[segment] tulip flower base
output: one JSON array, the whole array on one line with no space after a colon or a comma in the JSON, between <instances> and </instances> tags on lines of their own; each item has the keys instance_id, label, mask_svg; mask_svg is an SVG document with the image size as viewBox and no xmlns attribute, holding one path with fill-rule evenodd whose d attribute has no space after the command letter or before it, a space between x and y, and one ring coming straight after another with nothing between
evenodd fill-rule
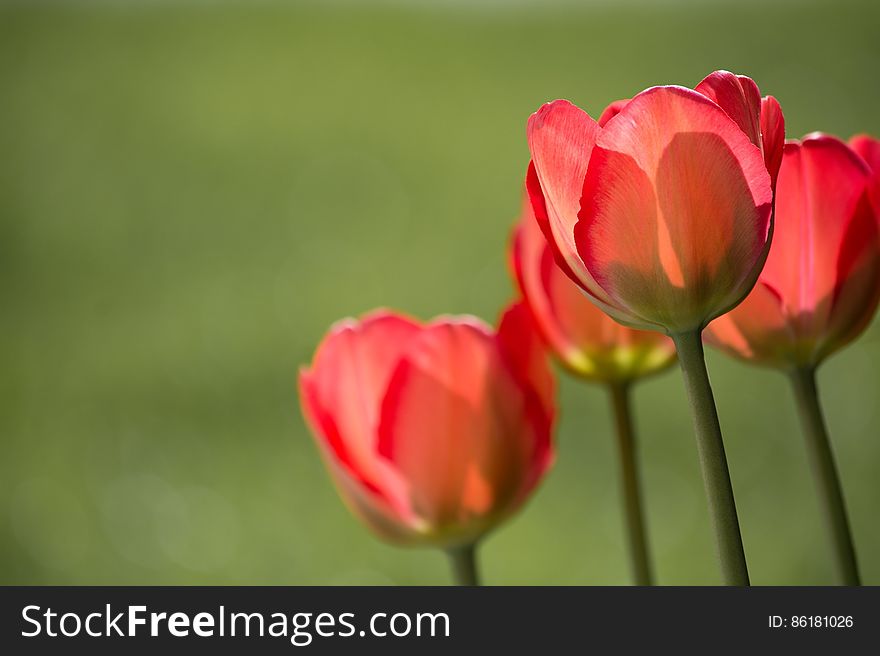
<instances>
[{"instance_id":1,"label":"tulip flower base","mask_svg":"<svg viewBox=\"0 0 880 656\"><path fill-rule=\"evenodd\" d=\"M807 445L808 455L816 483L841 582L845 585L855 586L860 585L856 556L839 478L833 455L819 398L813 368L799 368L791 371L790 376Z\"/></svg>"},{"instance_id":2,"label":"tulip flower base","mask_svg":"<svg viewBox=\"0 0 880 656\"><path fill-rule=\"evenodd\" d=\"M714 399L706 367L700 331L671 336L677 347L678 357L692 413L702 473L723 577L725 584L743 586L749 585L749 578L730 476Z\"/></svg>"},{"instance_id":3,"label":"tulip flower base","mask_svg":"<svg viewBox=\"0 0 880 656\"><path fill-rule=\"evenodd\" d=\"M629 395L629 385L625 383L617 383L609 386L614 411L621 473L621 487L624 513L627 529L630 557L634 583L643 586L654 585L647 543L647 533L645 524L639 473L637 464L635 439Z\"/></svg>"},{"instance_id":4,"label":"tulip flower base","mask_svg":"<svg viewBox=\"0 0 880 656\"><path fill-rule=\"evenodd\" d=\"M447 549L447 553L449 557L452 570L453 578L456 584L462 586L476 586L480 585L480 580L477 563L476 552L476 544L467 544Z\"/></svg>"}]
</instances>

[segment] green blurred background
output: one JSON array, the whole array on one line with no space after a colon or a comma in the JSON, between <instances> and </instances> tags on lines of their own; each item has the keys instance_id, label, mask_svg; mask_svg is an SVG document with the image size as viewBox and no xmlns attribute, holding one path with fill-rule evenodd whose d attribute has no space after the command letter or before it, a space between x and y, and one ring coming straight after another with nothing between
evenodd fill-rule
<instances>
[{"instance_id":1,"label":"green blurred background","mask_svg":"<svg viewBox=\"0 0 880 656\"><path fill-rule=\"evenodd\" d=\"M527 152L523 128L528 115L546 100L566 96L597 115L607 102L659 83L694 84L716 67L747 73L782 102L792 137L820 128L846 137L857 131L879 132L880 5L734 2L672 3L433 3L288 5L277 3L20 3L0 7L0 555L0 582L38 584L440 584L448 581L446 564L437 552L386 547L347 514L330 483L299 412L295 375L332 321L386 304L427 318L438 313L473 313L491 320L512 293L505 266L505 239L518 208ZM618 584L628 581L608 406L602 388L563 379L557 465L525 510L486 541L482 555L487 583ZM712 353L710 361L753 581L758 584L825 584L835 581L791 400L781 375L749 368ZM678 372L670 372L636 389L650 529L658 578L664 584L719 583L690 420ZM820 381L866 582L880 584L880 374L880 331L876 323L865 336L822 368Z\"/></svg>"}]
</instances>

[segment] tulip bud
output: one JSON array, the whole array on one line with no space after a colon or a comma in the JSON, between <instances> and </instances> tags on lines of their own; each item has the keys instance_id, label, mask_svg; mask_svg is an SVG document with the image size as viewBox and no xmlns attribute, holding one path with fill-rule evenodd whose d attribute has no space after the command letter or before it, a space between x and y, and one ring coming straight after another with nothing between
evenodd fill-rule
<instances>
[{"instance_id":1,"label":"tulip bud","mask_svg":"<svg viewBox=\"0 0 880 656\"><path fill-rule=\"evenodd\" d=\"M496 333L473 317L441 317L425 325L389 311L378 311L358 320L346 320L335 325L318 348L312 366L300 372L301 406L332 475L346 504L379 536L397 542L432 545L445 548L471 544L522 505L552 461L551 431L554 419L553 380L529 315L523 306L515 305L506 311Z\"/></svg>"},{"instance_id":2,"label":"tulip bud","mask_svg":"<svg viewBox=\"0 0 880 656\"><path fill-rule=\"evenodd\" d=\"M859 335L872 319L880 296L880 225L876 204L870 200L877 178L865 161L877 161L877 142L863 136L853 141L863 156L835 137L814 133L801 140L786 143L776 194L776 223L772 249L755 288L741 305L713 322L706 333L708 342L735 356L761 364L778 367L812 367Z\"/></svg>"},{"instance_id":3,"label":"tulip bud","mask_svg":"<svg viewBox=\"0 0 880 656\"><path fill-rule=\"evenodd\" d=\"M526 197L520 220L515 230L511 252L512 267L520 291L544 340L563 365L578 376L597 382L624 383L660 371L675 361L675 348L671 338L653 331L634 330L617 323L594 305L574 282L554 263L552 253L535 219L531 204Z\"/></svg>"},{"instance_id":4,"label":"tulip bud","mask_svg":"<svg viewBox=\"0 0 880 656\"><path fill-rule=\"evenodd\" d=\"M772 220L773 183L783 139L783 118L775 99L761 99L756 85L749 79L721 71L710 76L695 90L672 86L650 88L626 102L617 103L597 121L567 101L555 101L544 106L528 120L528 138L532 161L527 184L537 218L560 266L602 310L623 324L672 334L699 331L713 318L736 306L754 285L769 248Z\"/></svg>"}]
</instances>

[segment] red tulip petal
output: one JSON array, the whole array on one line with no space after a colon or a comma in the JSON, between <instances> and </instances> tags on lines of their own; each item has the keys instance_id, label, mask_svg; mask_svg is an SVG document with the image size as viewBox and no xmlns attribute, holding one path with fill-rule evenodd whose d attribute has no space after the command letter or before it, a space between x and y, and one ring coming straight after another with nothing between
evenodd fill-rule
<instances>
[{"instance_id":1,"label":"red tulip petal","mask_svg":"<svg viewBox=\"0 0 880 656\"><path fill-rule=\"evenodd\" d=\"M579 208L584 177L599 128L598 124L587 114L567 101L559 100L543 105L528 121L527 134L536 180L526 181L539 223L545 219L542 229L556 251L556 256L567 262L562 267L579 285L604 302L608 302L607 297L591 278L578 257L573 234ZM542 201L535 202L540 188Z\"/></svg>"},{"instance_id":2,"label":"red tulip petal","mask_svg":"<svg viewBox=\"0 0 880 656\"><path fill-rule=\"evenodd\" d=\"M602 113L597 121L599 126L602 127L610 120L616 116L629 101L629 99L623 99L621 100L615 101L608 105Z\"/></svg>"},{"instance_id":3,"label":"red tulip petal","mask_svg":"<svg viewBox=\"0 0 880 656\"><path fill-rule=\"evenodd\" d=\"M739 126L742 131L747 135L754 145L761 147L761 99L759 90L754 81L745 76L739 76L724 70L712 72L694 89L713 101L723 109Z\"/></svg>"},{"instance_id":4,"label":"red tulip petal","mask_svg":"<svg viewBox=\"0 0 880 656\"><path fill-rule=\"evenodd\" d=\"M745 300L730 312L713 320L704 333L706 341L712 345L740 358L770 365L785 363L786 354L796 348L796 336L791 331L781 295L770 286L759 280Z\"/></svg>"},{"instance_id":5,"label":"red tulip petal","mask_svg":"<svg viewBox=\"0 0 880 656\"><path fill-rule=\"evenodd\" d=\"M870 193L870 197L876 212L880 216L880 141L868 135L863 134L852 137L849 142L850 147L867 163L872 172L872 179Z\"/></svg>"},{"instance_id":6,"label":"red tulip petal","mask_svg":"<svg viewBox=\"0 0 880 656\"><path fill-rule=\"evenodd\" d=\"M777 100L772 96L767 96L762 99L761 110L761 119L762 149L766 166L771 178L772 183L775 188L783 156L785 137L785 127L784 116Z\"/></svg>"},{"instance_id":7,"label":"red tulip petal","mask_svg":"<svg viewBox=\"0 0 880 656\"><path fill-rule=\"evenodd\" d=\"M577 347L571 340L555 318L553 296L557 288L582 307L586 306L584 314L588 317L603 313L589 301L581 290L560 270L551 254L551 249L526 206L523 217L515 231L512 248L513 267L520 292L527 301L537 325L545 340L563 361L570 364L579 360L581 355Z\"/></svg>"},{"instance_id":8,"label":"red tulip petal","mask_svg":"<svg viewBox=\"0 0 880 656\"><path fill-rule=\"evenodd\" d=\"M527 301L537 325L545 340L563 361L570 365L582 359L582 355L555 316L557 308L576 307L582 310L574 324L578 329L586 322L595 323L605 315L565 273L553 256L552 241L548 241L541 232L539 224L534 219L531 205L525 202L521 219L514 233L511 253L514 272L520 292ZM559 302L554 302L557 294L563 295Z\"/></svg>"},{"instance_id":9,"label":"red tulip petal","mask_svg":"<svg viewBox=\"0 0 880 656\"><path fill-rule=\"evenodd\" d=\"M870 324L880 301L880 227L877 206L872 204L867 190L858 202L844 234L838 258L836 276L838 282L832 297L827 334L820 347L816 359L820 359L854 339Z\"/></svg>"},{"instance_id":10,"label":"red tulip petal","mask_svg":"<svg viewBox=\"0 0 880 656\"><path fill-rule=\"evenodd\" d=\"M547 353L530 310L524 302L510 304L502 314L497 331L497 339L500 352L520 382L525 398L527 420L531 423L533 447L529 460L530 474L521 485L520 497L526 496L553 462L552 431L555 414L555 384L553 375L548 365ZM578 289L567 280L569 287Z\"/></svg>"},{"instance_id":11,"label":"red tulip petal","mask_svg":"<svg viewBox=\"0 0 880 656\"><path fill-rule=\"evenodd\" d=\"M802 143L787 142L777 187L773 245L761 278L778 290L785 299L799 335L806 340L822 334L828 320L837 286L841 252L850 223L866 191L870 176L867 165L844 143L833 137L816 134L807 137Z\"/></svg>"},{"instance_id":12,"label":"red tulip petal","mask_svg":"<svg viewBox=\"0 0 880 656\"><path fill-rule=\"evenodd\" d=\"M417 533L418 520L411 514L403 493L402 484L394 473L387 478L384 486L377 485L353 459L332 417L320 403L311 377L307 371L300 370L300 393L303 412L315 436L323 459L346 506L380 537L399 542L409 542ZM389 491L385 491L381 487L387 487Z\"/></svg>"},{"instance_id":13,"label":"red tulip petal","mask_svg":"<svg viewBox=\"0 0 880 656\"><path fill-rule=\"evenodd\" d=\"M372 481L364 478L363 474L359 473L353 457L346 445L333 418L321 402L315 385L309 371L304 368L300 370L299 381L300 400L304 415L314 435L318 438L319 446L330 454L354 476L366 486L375 491L379 490Z\"/></svg>"},{"instance_id":14,"label":"red tulip petal","mask_svg":"<svg viewBox=\"0 0 880 656\"><path fill-rule=\"evenodd\" d=\"M520 387L504 362L491 332L478 323L445 319L429 325L411 346L394 373L382 406L379 451L410 483L410 500L416 514L441 530L446 526L460 526L472 521L489 521L490 514L507 507L516 496L530 463L533 441L528 438L531 429L524 419L524 397Z\"/></svg>"},{"instance_id":15,"label":"red tulip petal","mask_svg":"<svg viewBox=\"0 0 880 656\"><path fill-rule=\"evenodd\" d=\"M535 221L540 229L556 263L568 278L580 286L580 280L569 264L554 238L546 208L546 203L535 168L534 164L531 160L527 169L526 182L526 188Z\"/></svg>"},{"instance_id":16,"label":"red tulip petal","mask_svg":"<svg viewBox=\"0 0 880 656\"><path fill-rule=\"evenodd\" d=\"M535 322L526 304L522 302L514 302L504 309L498 322L497 337L499 348L512 373L521 383L523 388L536 392L539 408L548 420L552 420L555 389L553 376L547 361L547 352Z\"/></svg>"},{"instance_id":17,"label":"red tulip petal","mask_svg":"<svg viewBox=\"0 0 880 656\"><path fill-rule=\"evenodd\" d=\"M659 323L671 330L691 330L735 305L753 286L766 253L772 195L769 177L759 150L719 106L699 93L679 87L656 87L637 95L601 133L592 154L584 185L583 206L574 232L579 254L595 280L615 302L645 321Z\"/></svg>"},{"instance_id":18,"label":"red tulip petal","mask_svg":"<svg viewBox=\"0 0 880 656\"><path fill-rule=\"evenodd\" d=\"M862 134L851 138L849 142L850 147L863 158L868 165L875 174L880 174L880 140L874 138L868 135Z\"/></svg>"},{"instance_id":19,"label":"red tulip petal","mask_svg":"<svg viewBox=\"0 0 880 656\"><path fill-rule=\"evenodd\" d=\"M416 322L384 311L367 316L361 321L346 320L335 325L317 350L311 369L301 374L301 391L303 406L321 447L358 481L371 490L383 496L399 512L404 513L402 484L376 452L380 406L394 369L408 345L423 330Z\"/></svg>"},{"instance_id":20,"label":"red tulip petal","mask_svg":"<svg viewBox=\"0 0 880 656\"><path fill-rule=\"evenodd\" d=\"M632 307L626 309L647 321L646 313L639 314L637 303L633 303L632 286L644 287L646 278L653 276L657 248L646 247L642 241L631 237L650 229L656 236L657 228L657 210L653 187L647 176L630 156L601 148L594 148L589 175L585 181L581 219L575 227L575 238L579 246L579 254L599 285L605 288L619 299L625 299Z\"/></svg>"},{"instance_id":21,"label":"red tulip petal","mask_svg":"<svg viewBox=\"0 0 880 656\"><path fill-rule=\"evenodd\" d=\"M784 118L778 102L771 95L762 99L758 88L754 81L745 76L738 76L726 71L716 71L705 78L695 89L718 104L740 127L753 143L761 148L769 175L774 186L781 161L784 141Z\"/></svg>"},{"instance_id":22,"label":"red tulip petal","mask_svg":"<svg viewBox=\"0 0 880 656\"><path fill-rule=\"evenodd\" d=\"M325 461L342 499L351 512L367 525L378 536L387 540L404 544L417 544L421 541L428 529L419 518L412 514L406 503L405 497L398 499L374 488L365 485L364 481L352 475L352 471L323 450L325 457Z\"/></svg>"},{"instance_id":23,"label":"red tulip petal","mask_svg":"<svg viewBox=\"0 0 880 656\"><path fill-rule=\"evenodd\" d=\"M622 314L621 309L611 305L604 291L598 295L591 290L599 288L585 271L582 263L578 257L579 270L583 272L581 278L573 270L559 246L553 234L547 214L544 198L533 162L530 162L526 178L526 188L529 198L534 220L540 229L555 265L586 295L595 306L608 315L617 317ZM591 285L587 285L582 281L586 278L592 280ZM625 322L627 317L622 317L620 321Z\"/></svg>"}]
</instances>

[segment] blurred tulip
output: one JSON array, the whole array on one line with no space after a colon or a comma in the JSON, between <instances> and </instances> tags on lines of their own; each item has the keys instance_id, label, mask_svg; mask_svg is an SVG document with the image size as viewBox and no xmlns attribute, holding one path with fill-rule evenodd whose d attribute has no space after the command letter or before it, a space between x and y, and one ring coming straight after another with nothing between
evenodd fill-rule
<instances>
[{"instance_id":1,"label":"blurred tulip","mask_svg":"<svg viewBox=\"0 0 880 656\"><path fill-rule=\"evenodd\" d=\"M668 367L675 361L675 347L670 338L657 332L635 330L621 325L599 310L574 283L554 263L552 253L535 219L527 197L512 241L511 256L512 267L520 292L548 346L566 368L579 377L608 386L616 424L621 470L622 497L634 582L639 585L653 584L638 471L629 389L631 383ZM614 104L602 115L611 114Z\"/></svg>"},{"instance_id":2,"label":"blurred tulip","mask_svg":"<svg viewBox=\"0 0 880 656\"><path fill-rule=\"evenodd\" d=\"M706 332L707 342L739 358L760 364L783 368L816 366L826 357L859 335L871 320L880 299L880 243L877 213L870 201L872 174L865 161L843 142L829 135L813 134L800 141L787 142L776 197L776 223L773 247L755 288L743 303L729 313L715 320Z\"/></svg>"},{"instance_id":3,"label":"blurred tulip","mask_svg":"<svg viewBox=\"0 0 880 656\"><path fill-rule=\"evenodd\" d=\"M773 192L784 145L784 119L778 103L771 97L761 98L757 85L748 78L721 71L710 74L693 90L677 86L653 87L608 108L597 121L567 101L559 100L546 104L529 118L527 133L531 159L526 182L536 217L559 267L587 293L592 302L623 325L667 333L674 339L692 410L702 468L724 578L728 583L748 584L748 574L719 423L705 365L700 333L709 322L739 304L753 287L768 255L772 233Z\"/></svg>"},{"instance_id":4,"label":"blurred tulip","mask_svg":"<svg viewBox=\"0 0 880 656\"><path fill-rule=\"evenodd\" d=\"M714 321L706 332L707 342L732 355L753 363L780 368L790 374L802 418L810 456L816 475L843 583L858 584L859 577L841 489L816 388L815 369L825 358L857 337L871 321L880 299L880 223L877 191L880 170L870 168L880 166L880 143L864 135L851 140L852 147L833 137L817 133L798 141L787 141L776 193L776 224L773 244L765 267L753 291L736 309Z\"/></svg>"},{"instance_id":5,"label":"blurred tulip","mask_svg":"<svg viewBox=\"0 0 880 656\"><path fill-rule=\"evenodd\" d=\"M473 582L473 544L523 503L553 460L551 433L554 417L554 384L541 343L526 309L518 304L507 309L496 333L473 317L441 317L426 324L386 311L377 311L359 320L345 320L335 325L318 348L311 368L300 371L300 391L303 410L330 471L346 503L377 535L395 542L432 545L449 550L466 578Z\"/></svg>"}]
</instances>

